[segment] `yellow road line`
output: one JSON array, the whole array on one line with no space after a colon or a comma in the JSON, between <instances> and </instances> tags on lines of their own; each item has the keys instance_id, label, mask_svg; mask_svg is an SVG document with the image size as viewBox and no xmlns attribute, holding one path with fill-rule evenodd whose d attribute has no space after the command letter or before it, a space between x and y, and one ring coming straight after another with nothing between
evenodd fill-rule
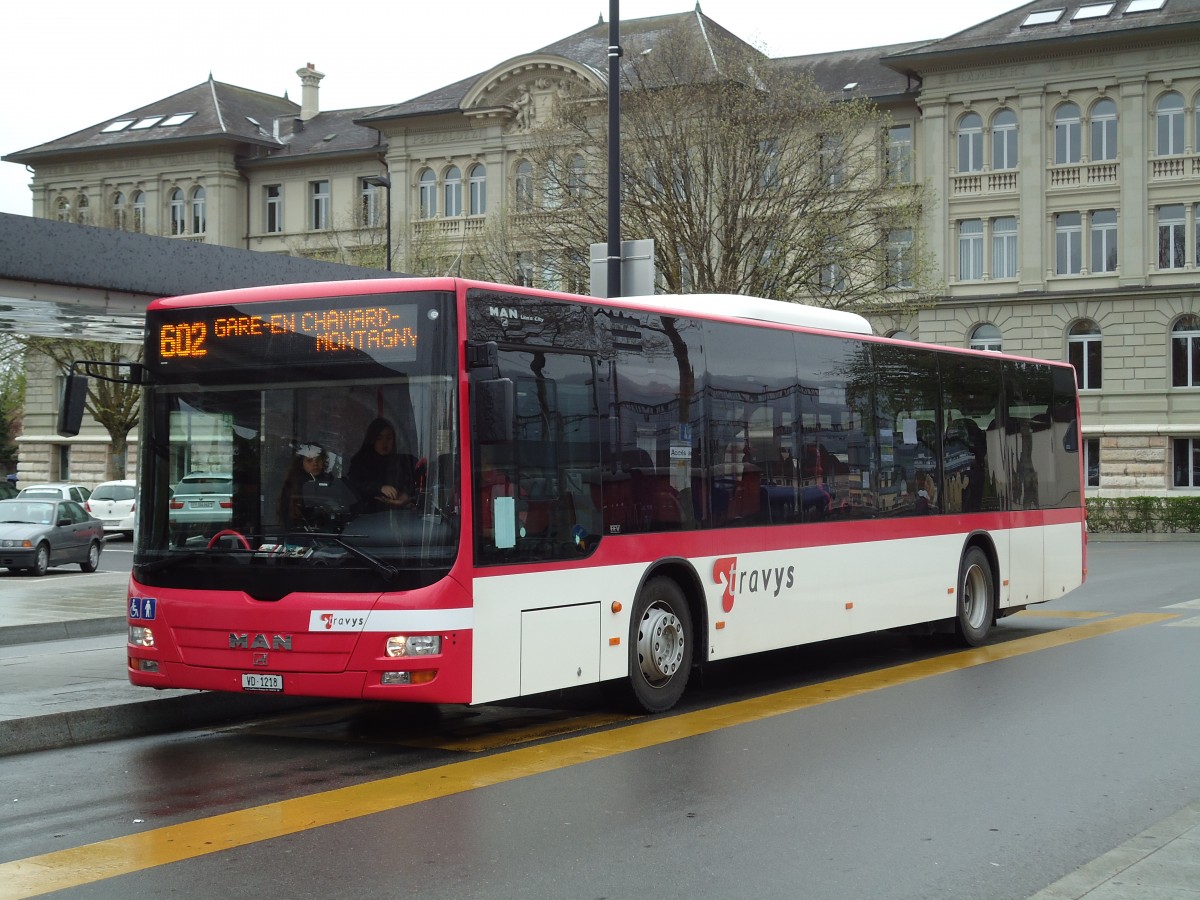
<instances>
[{"instance_id":1,"label":"yellow road line","mask_svg":"<svg viewBox=\"0 0 1200 900\"><path fill-rule=\"evenodd\" d=\"M1111 614L1107 612L1089 611L1077 611L1046 609L1027 609L1013 615L1013 618L1024 617L1033 617L1078 619L1085 620L1101 618Z\"/></svg>"},{"instance_id":2,"label":"yellow road line","mask_svg":"<svg viewBox=\"0 0 1200 900\"><path fill-rule=\"evenodd\" d=\"M794 689L698 711L640 721L623 728L586 735L282 801L0 864L0 900L14 900L62 890L352 819L658 745L780 715L885 688L1174 618L1171 614L1132 614Z\"/></svg>"}]
</instances>

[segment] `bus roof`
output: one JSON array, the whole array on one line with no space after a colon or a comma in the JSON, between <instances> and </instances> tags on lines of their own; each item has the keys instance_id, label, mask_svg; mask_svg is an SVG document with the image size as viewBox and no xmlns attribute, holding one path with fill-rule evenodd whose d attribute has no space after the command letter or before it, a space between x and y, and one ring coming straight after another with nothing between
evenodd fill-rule
<instances>
[{"instance_id":1,"label":"bus roof","mask_svg":"<svg viewBox=\"0 0 1200 900\"><path fill-rule=\"evenodd\" d=\"M689 315L718 314L735 318L837 331L871 335L873 330L868 320L861 315L802 304L734 294L691 294L687 295L663 295L624 297L612 302L628 302L644 308Z\"/></svg>"}]
</instances>

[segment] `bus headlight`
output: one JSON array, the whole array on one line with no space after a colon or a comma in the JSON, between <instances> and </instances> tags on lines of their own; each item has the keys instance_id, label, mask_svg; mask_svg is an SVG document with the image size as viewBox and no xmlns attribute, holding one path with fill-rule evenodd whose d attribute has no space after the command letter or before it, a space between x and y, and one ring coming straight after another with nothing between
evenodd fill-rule
<instances>
[{"instance_id":1,"label":"bus headlight","mask_svg":"<svg viewBox=\"0 0 1200 900\"><path fill-rule=\"evenodd\" d=\"M387 639L385 647L385 652L388 657L410 657L439 655L441 651L441 635L416 635L414 636L392 636Z\"/></svg>"},{"instance_id":2,"label":"bus headlight","mask_svg":"<svg viewBox=\"0 0 1200 900\"><path fill-rule=\"evenodd\" d=\"M154 638L152 630L148 627L142 626L129 626L129 644L136 646L146 647L150 647L154 646Z\"/></svg>"}]
</instances>

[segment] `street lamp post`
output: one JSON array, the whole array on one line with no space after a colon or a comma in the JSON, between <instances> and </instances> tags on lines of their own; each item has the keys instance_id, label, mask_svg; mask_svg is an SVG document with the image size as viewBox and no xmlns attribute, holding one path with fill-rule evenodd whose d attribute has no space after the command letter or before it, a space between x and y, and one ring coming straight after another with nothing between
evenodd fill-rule
<instances>
[{"instance_id":1,"label":"street lamp post","mask_svg":"<svg viewBox=\"0 0 1200 900\"><path fill-rule=\"evenodd\" d=\"M392 186L389 174L364 178L364 183L377 187L384 187L386 194L386 271L392 271Z\"/></svg>"}]
</instances>

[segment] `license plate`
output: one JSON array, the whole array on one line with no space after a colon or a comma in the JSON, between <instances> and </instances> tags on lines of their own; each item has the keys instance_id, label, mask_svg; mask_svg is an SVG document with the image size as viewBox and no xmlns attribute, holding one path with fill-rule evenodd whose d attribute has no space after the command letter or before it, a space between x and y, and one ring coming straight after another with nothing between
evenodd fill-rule
<instances>
[{"instance_id":1,"label":"license plate","mask_svg":"<svg viewBox=\"0 0 1200 900\"><path fill-rule=\"evenodd\" d=\"M192 501L190 505L194 509L209 509L213 508L213 501Z\"/></svg>"},{"instance_id":2,"label":"license plate","mask_svg":"<svg viewBox=\"0 0 1200 900\"><path fill-rule=\"evenodd\" d=\"M244 673L241 677L243 691L249 691L282 692L284 688L282 675L254 673Z\"/></svg>"}]
</instances>

